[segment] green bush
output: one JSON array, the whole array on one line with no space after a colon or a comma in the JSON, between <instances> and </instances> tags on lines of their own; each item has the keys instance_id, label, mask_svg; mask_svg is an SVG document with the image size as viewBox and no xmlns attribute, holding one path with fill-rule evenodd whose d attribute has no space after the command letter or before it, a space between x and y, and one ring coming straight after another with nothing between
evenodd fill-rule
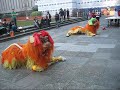
<instances>
[{"instance_id":1,"label":"green bush","mask_svg":"<svg viewBox=\"0 0 120 90\"><path fill-rule=\"evenodd\" d=\"M33 11L31 14L31 16L42 16L42 12L37 11Z\"/></svg>"},{"instance_id":2,"label":"green bush","mask_svg":"<svg viewBox=\"0 0 120 90\"><path fill-rule=\"evenodd\" d=\"M23 11L19 12L17 16L19 17L23 17L26 16L26 13L29 17L32 12L31 10L28 11Z\"/></svg>"}]
</instances>

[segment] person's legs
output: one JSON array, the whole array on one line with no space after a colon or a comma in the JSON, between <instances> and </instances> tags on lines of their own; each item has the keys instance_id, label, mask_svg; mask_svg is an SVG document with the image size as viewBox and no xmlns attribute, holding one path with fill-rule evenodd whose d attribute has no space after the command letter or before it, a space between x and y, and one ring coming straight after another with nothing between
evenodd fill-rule
<instances>
[{"instance_id":1,"label":"person's legs","mask_svg":"<svg viewBox=\"0 0 120 90\"><path fill-rule=\"evenodd\" d=\"M17 27L17 22L16 18L14 18L14 22L16 27Z\"/></svg>"},{"instance_id":2,"label":"person's legs","mask_svg":"<svg viewBox=\"0 0 120 90\"><path fill-rule=\"evenodd\" d=\"M48 21L48 27L50 27L51 26L50 21L49 19Z\"/></svg>"},{"instance_id":3,"label":"person's legs","mask_svg":"<svg viewBox=\"0 0 120 90\"><path fill-rule=\"evenodd\" d=\"M64 21L66 18L64 14L64 16Z\"/></svg>"},{"instance_id":4,"label":"person's legs","mask_svg":"<svg viewBox=\"0 0 120 90\"><path fill-rule=\"evenodd\" d=\"M17 27L14 25L12 25L12 29L15 33L17 31Z\"/></svg>"},{"instance_id":5,"label":"person's legs","mask_svg":"<svg viewBox=\"0 0 120 90\"><path fill-rule=\"evenodd\" d=\"M60 27L59 26L59 21L56 21L56 28Z\"/></svg>"},{"instance_id":6,"label":"person's legs","mask_svg":"<svg viewBox=\"0 0 120 90\"><path fill-rule=\"evenodd\" d=\"M69 16L67 16L68 21L69 20Z\"/></svg>"},{"instance_id":7,"label":"person's legs","mask_svg":"<svg viewBox=\"0 0 120 90\"><path fill-rule=\"evenodd\" d=\"M46 23L47 28L49 25L48 24L49 22L47 18Z\"/></svg>"}]
</instances>

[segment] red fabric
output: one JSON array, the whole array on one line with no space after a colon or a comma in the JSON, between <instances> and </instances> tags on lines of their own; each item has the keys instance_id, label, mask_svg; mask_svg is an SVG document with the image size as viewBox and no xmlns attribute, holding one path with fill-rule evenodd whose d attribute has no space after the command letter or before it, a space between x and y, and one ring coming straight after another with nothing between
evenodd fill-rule
<instances>
[{"instance_id":1,"label":"red fabric","mask_svg":"<svg viewBox=\"0 0 120 90\"><path fill-rule=\"evenodd\" d=\"M41 41L40 38L40 34L36 33L33 34L34 40L34 46L36 46L43 43Z\"/></svg>"},{"instance_id":2,"label":"red fabric","mask_svg":"<svg viewBox=\"0 0 120 90\"><path fill-rule=\"evenodd\" d=\"M48 32L44 31L46 30L41 30L40 32L43 37L46 36L48 36L48 38L51 44L53 45L54 43L53 39L51 37Z\"/></svg>"},{"instance_id":3,"label":"red fabric","mask_svg":"<svg viewBox=\"0 0 120 90\"><path fill-rule=\"evenodd\" d=\"M92 13L92 17L95 18L96 17L95 13Z\"/></svg>"},{"instance_id":4,"label":"red fabric","mask_svg":"<svg viewBox=\"0 0 120 90\"><path fill-rule=\"evenodd\" d=\"M118 12L118 16L120 16L120 9Z\"/></svg>"},{"instance_id":5,"label":"red fabric","mask_svg":"<svg viewBox=\"0 0 120 90\"><path fill-rule=\"evenodd\" d=\"M40 36L44 36L42 37L48 36L48 38L51 44L53 45L54 43L53 39L51 37L48 32L44 31L46 30L41 30L40 33L35 33L33 34L34 40L34 46L36 46L43 43L41 42L40 37Z\"/></svg>"}]
</instances>

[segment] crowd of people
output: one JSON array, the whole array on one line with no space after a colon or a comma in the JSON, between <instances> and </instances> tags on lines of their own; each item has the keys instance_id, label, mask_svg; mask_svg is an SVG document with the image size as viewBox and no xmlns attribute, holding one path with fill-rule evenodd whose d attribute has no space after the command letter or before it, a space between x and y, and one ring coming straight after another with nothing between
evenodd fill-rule
<instances>
[{"instance_id":1,"label":"crowd of people","mask_svg":"<svg viewBox=\"0 0 120 90\"><path fill-rule=\"evenodd\" d=\"M34 26L39 29L40 28L50 27L51 26L50 21L51 23L51 15L48 11L46 15L46 16L41 18L40 22L36 16L34 19Z\"/></svg>"},{"instance_id":2,"label":"crowd of people","mask_svg":"<svg viewBox=\"0 0 120 90\"><path fill-rule=\"evenodd\" d=\"M62 22L66 20L67 17L68 21L70 16L69 13L69 9L66 10L65 8L63 11L62 7L59 11L59 14L57 11L55 15L56 27L59 27L60 26L60 22Z\"/></svg>"},{"instance_id":3,"label":"crowd of people","mask_svg":"<svg viewBox=\"0 0 120 90\"><path fill-rule=\"evenodd\" d=\"M14 33L12 32L17 32L17 25L16 12L15 13L14 9L11 10L13 10L11 14L12 18L11 16L11 19L9 23L6 19L2 19L4 20L0 22L0 35L5 34L7 33L8 34L12 33L10 32Z\"/></svg>"},{"instance_id":4,"label":"crowd of people","mask_svg":"<svg viewBox=\"0 0 120 90\"><path fill-rule=\"evenodd\" d=\"M12 32L13 33L19 31L18 28L17 24L17 20L16 15L17 15L15 11L13 10L15 9L12 9L11 16L11 20L9 22L5 19L3 19L0 23L0 35L6 34L10 34ZM49 10L44 17L43 15L41 19L42 20L38 20L38 19L39 18L35 17L33 22L35 27L39 29L41 28L45 28L48 27L49 28L51 26L51 22L52 18L51 20L52 17L50 13L49 14ZM60 12L56 12L53 18L54 18L56 23L56 27L59 27L60 26L60 22L62 22L67 19L69 20L70 15L69 14L69 9L64 9L60 8L59 11Z\"/></svg>"},{"instance_id":5,"label":"crowd of people","mask_svg":"<svg viewBox=\"0 0 120 90\"><path fill-rule=\"evenodd\" d=\"M7 21L5 18L1 23L0 21L1 32L0 30L0 35L5 34L9 34L11 32L17 32L17 27L14 21L10 20L12 21L8 22Z\"/></svg>"},{"instance_id":6,"label":"crowd of people","mask_svg":"<svg viewBox=\"0 0 120 90\"><path fill-rule=\"evenodd\" d=\"M49 10L46 15L42 17L40 21L39 21L37 17L34 18L34 26L37 28L41 28L50 27L51 26L50 22L51 24L51 19L52 17L50 13L49 14ZM67 9L62 10L64 9L60 8L59 12L56 12L53 18L54 18L56 23L56 27L59 27L60 26L60 22L62 22L67 19L69 19L70 15L69 14L69 9L65 10Z\"/></svg>"}]
</instances>

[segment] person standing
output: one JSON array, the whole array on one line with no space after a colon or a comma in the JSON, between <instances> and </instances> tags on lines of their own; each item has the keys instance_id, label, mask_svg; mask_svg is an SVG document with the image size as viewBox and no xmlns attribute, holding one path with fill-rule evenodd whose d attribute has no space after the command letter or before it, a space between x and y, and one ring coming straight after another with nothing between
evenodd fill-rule
<instances>
[{"instance_id":1,"label":"person standing","mask_svg":"<svg viewBox=\"0 0 120 90\"><path fill-rule=\"evenodd\" d=\"M69 21L69 9L67 9L67 18Z\"/></svg>"},{"instance_id":2,"label":"person standing","mask_svg":"<svg viewBox=\"0 0 120 90\"><path fill-rule=\"evenodd\" d=\"M55 17L56 25L57 29L59 26L59 14L56 12Z\"/></svg>"},{"instance_id":3,"label":"person standing","mask_svg":"<svg viewBox=\"0 0 120 90\"><path fill-rule=\"evenodd\" d=\"M13 8L12 10L12 14L11 12L12 17L11 20L12 18L11 22L12 20L15 24L17 28L17 22L16 15L17 15L15 11L14 10Z\"/></svg>"},{"instance_id":4,"label":"person standing","mask_svg":"<svg viewBox=\"0 0 120 90\"><path fill-rule=\"evenodd\" d=\"M48 10L46 17L47 26L50 27L51 25L50 26L51 19L51 15Z\"/></svg>"},{"instance_id":5,"label":"person standing","mask_svg":"<svg viewBox=\"0 0 120 90\"><path fill-rule=\"evenodd\" d=\"M64 12L62 8L61 7L59 13L60 17L60 21L63 21Z\"/></svg>"},{"instance_id":6,"label":"person standing","mask_svg":"<svg viewBox=\"0 0 120 90\"><path fill-rule=\"evenodd\" d=\"M64 9L64 21L66 18L66 9Z\"/></svg>"}]
</instances>

